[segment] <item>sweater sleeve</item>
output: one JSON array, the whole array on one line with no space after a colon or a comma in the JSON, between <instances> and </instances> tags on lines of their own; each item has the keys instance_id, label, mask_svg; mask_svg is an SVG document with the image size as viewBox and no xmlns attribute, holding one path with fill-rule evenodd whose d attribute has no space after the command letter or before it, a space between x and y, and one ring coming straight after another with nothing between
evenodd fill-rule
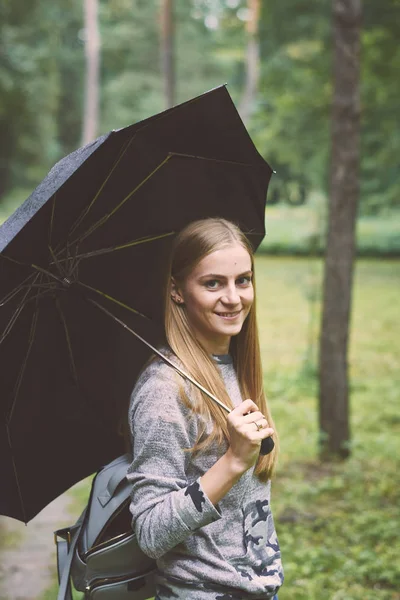
<instances>
[{"instance_id":1,"label":"sweater sleeve","mask_svg":"<svg viewBox=\"0 0 400 600\"><path fill-rule=\"evenodd\" d=\"M130 508L132 515L132 522L140 548L150 557L157 559L181 542L199 528L219 519L221 515L204 492L199 481L188 481L186 474L191 453L186 451L194 445L197 435L196 419L180 397L178 383L174 377L174 372L165 374L165 369L170 367L164 366L155 371L142 383L135 387L132 396L129 418L133 444L133 461L128 471L127 476L132 485L132 492Z\"/></svg>"}]
</instances>

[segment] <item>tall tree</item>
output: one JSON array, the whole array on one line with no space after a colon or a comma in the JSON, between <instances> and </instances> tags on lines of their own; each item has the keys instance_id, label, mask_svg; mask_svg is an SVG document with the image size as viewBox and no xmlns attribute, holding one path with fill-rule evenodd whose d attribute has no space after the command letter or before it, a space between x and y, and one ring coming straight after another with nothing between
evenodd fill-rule
<instances>
[{"instance_id":1,"label":"tall tree","mask_svg":"<svg viewBox=\"0 0 400 600\"><path fill-rule=\"evenodd\" d=\"M360 62L360 38L362 11L361 0L332 0L333 14L333 89L329 215L324 278L322 325L321 329L319 377L320 385L319 412L321 440L320 452L323 459L334 455L344 458L349 455L349 393L347 363L353 268L355 252L355 230L359 192L360 128L360 99L359 84Z\"/></svg>"},{"instance_id":2,"label":"tall tree","mask_svg":"<svg viewBox=\"0 0 400 600\"><path fill-rule=\"evenodd\" d=\"M84 0L85 30L86 77L85 80L85 98L82 139L82 143L86 144L93 140L96 136L98 127L99 111L99 81L100 59L100 36L98 22L98 0Z\"/></svg>"},{"instance_id":3,"label":"tall tree","mask_svg":"<svg viewBox=\"0 0 400 600\"><path fill-rule=\"evenodd\" d=\"M251 115L256 95L258 90L258 86L260 70L260 58L259 41L258 36L261 4L261 0L248 0L248 5L249 17L246 23L247 41L247 46L245 66L245 86L239 109L242 119L246 123Z\"/></svg>"},{"instance_id":4,"label":"tall tree","mask_svg":"<svg viewBox=\"0 0 400 600\"><path fill-rule=\"evenodd\" d=\"M161 56L161 69L163 80L166 109L172 107L175 101L175 79L174 56L174 0L161 0L161 16L160 20L161 28L161 42L160 46Z\"/></svg>"}]
</instances>

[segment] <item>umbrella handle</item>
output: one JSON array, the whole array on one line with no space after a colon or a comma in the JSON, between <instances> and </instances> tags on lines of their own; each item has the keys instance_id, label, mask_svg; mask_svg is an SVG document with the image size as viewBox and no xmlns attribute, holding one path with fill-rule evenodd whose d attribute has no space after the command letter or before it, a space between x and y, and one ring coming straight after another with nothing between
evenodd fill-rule
<instances>
[{"instance_id":1,"label":"umbrella handle","mask_svg":"<svg viewBox=\"0 0 400 600\"><path fill-rule=\"evenodd\" d=\"M272 437L268 437L264 439L263 438L261 445L260 451L260 455L266 455L270 453L273 449L275 445L273 440Z\"/></svg>"}]
</instances>

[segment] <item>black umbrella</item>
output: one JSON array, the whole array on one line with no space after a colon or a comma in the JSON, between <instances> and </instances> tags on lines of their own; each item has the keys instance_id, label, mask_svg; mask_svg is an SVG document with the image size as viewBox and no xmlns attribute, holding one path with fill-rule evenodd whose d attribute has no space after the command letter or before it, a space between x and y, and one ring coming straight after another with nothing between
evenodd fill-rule
<instances>
[{"instance_id":1,"label":"black umbrella","mask_svg":"<svg viewBox=\"0 0 400 600\"><path fill-rule=\"evenodd\" d=\"M27 522L61 492L125 451L119 424L136 377L150 352L103 310L107 311L154 344L162 327L162 286L173 234L190 221L208 216L220 216L237 222L256 248L264 235L264 209L271 169L256 150L225 88L221 87L143 122L108 134L61 160L20 208L0 227L0 356L1 372L0 395L1 416L0 429L0 513Z\"/></svg>"}]
</instances>

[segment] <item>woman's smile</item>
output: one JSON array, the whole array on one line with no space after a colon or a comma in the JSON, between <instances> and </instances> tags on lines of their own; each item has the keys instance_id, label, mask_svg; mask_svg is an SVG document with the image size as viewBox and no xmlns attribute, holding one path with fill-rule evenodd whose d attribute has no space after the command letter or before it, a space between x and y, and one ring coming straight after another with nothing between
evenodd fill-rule
<instances>
[{"instance_id":1,"label":"woman's smile","mask_svg":"<svg viewBox=\"0 0 400 600\"><path fill-rule=\"evenodd\" d=\"M226 320L233 320L237 318L240 314L241 311L239 310L235 312L217 312L216 314L220 317Z\"/></svg>"}]
</instances>

